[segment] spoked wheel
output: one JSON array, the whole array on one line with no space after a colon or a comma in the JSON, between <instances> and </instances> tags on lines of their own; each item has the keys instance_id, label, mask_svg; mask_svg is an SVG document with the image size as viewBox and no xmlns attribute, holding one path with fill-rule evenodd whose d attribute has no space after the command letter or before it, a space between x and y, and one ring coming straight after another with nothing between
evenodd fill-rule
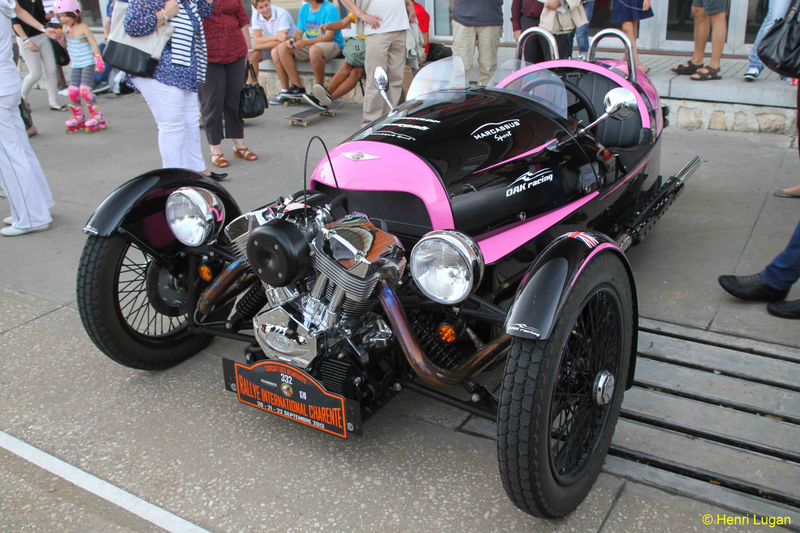
<instances>
[{"instance_id":1,"label":"spoked wheel","mask_svg":"<svg viewBox=\"0 0 800 533\"><path fill-rule=\"evenodd\" d=\"M77 288L77 303L85 329L96 346L108 356L119 363L133 368L153 370L171 367L190 357L208 345L213 336L195 334L188 330L189 294L187 288L164 266L143 250L120 235L109 237L89 237L83 251L79 268Z\"/></svg>"},{"instance_id":2,"label":"spoked wheel","mask_svg":"<svg viewBox=\"0 0 800 533\"><path fill-rule=\"evenodd\" d=\"M548 340L514 339L506 367L498 418L498 457L504 488L511 499L520 509L532 515L548 518L562 517L576 508L587 495L598 475L608 449L619 416L632 349L633 317L632 289L625 269L619 258L608 252L597 257L588 264L575 284Z\"/></svg>"}]
</instances>

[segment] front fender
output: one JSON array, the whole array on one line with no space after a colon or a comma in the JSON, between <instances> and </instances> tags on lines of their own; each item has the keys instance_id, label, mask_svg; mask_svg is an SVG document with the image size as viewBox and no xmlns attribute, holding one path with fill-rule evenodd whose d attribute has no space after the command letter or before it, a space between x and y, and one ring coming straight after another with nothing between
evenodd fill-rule
<instances>
[{"instance_id":1,"label":"front fender","mask_svg":"<svg viewBox=\"0 0 800 533\"><path fill-rule=\"evenodd\" d=\"M633 332L631 362L626 389L632 386L636 360L636 350L638 339L638 300L633 273L626 256L610 238L597 232L585 231L568 233L556 239L541 253L530 267L521 282L507 316L504 328L506 333L513 336L539 340L549 338L555 323L563 308L575 282L586 264L600 253L613 253L619 256L626 269L631 285L633 300Z\"/></svg>"},{"instance_id":2,"label":"front fender","mask_svg":"<svg viewBox=\"0 0 800 533\"><path fill-rule=\"evenodd\" d=\"M132 234L156 251L165 255L171 255L184 247L174 236L168 226L165 213L166 202L170 194L180 187L189 186L204 188L216 194L225 207L225 224L242 214L237 203L227 191L215 181L201 174L185 169L171 168L154 170L134 178L123 184L109 195L96 210L85 226L84 233L101 236L111 236L122 229Z\"/></svg>"}]
</instances>

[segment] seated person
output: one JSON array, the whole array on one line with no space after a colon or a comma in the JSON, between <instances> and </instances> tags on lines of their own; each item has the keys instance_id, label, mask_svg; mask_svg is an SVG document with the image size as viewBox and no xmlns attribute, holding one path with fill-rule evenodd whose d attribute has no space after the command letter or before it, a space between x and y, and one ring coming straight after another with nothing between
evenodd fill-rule
<instances>
[{"instance_id":1,"label":"seated person","mask_svg":"<svg viewBox=\"0 0 800 533\"><path fill-rule=\"evenodd\" d=\"M414 6L418 23L423 37L425 46L424 55L419 58L419 62L420 68L426 60L429 53L429 32L430 16L422 5L414 0ZM406 65L402 85L402 90L401 103L405 101L405 97L415 74L410 66Z\"/></svg>"},{"instance_id":2,"label":"seated person","mask_svg":"<svg viewBox=\"0 0 800 533\"><path fill-rule=\"evenodd\" d=\"M322 106L327 107L332 101L340 98L353 90L364 75L365 43L364 36L360 35L355 39L348 40L343 50L345 58L345 62L330 81L327 88L319 84L315 84L312 90L312 95ZM321 25L321 31L339 31L345 29L356 22L356 16L352 12L348 16L336 22Z\"/></svg>"},{"instance_id":3,"label":"seated person","mask_svg":"<svg viewBox=\"0 0 800 533\"><path fill-rule=\"evenodd\" d=\"M310 60L316 84L323 85L324 79L325 63L339 55L344 44L341 31L320 31L321 25L339 21L338 9L331 3L325 0L310 0L301 7L298 19L297 29L289 40L272 49L272 57L282 87L281 94L273 101L283 102L289 99L303 99L321 109L325 109L313 96L306 93L296 67L296 60L304 61Z\"/></svg>"},{"instance_id":4,"label":"seated person","mask_svg":"<svg viewBox=\"0 0 800 533\"><path fill-rule=\"evenodd\" d=\"M296 29L295 23L287 10L278 6L272 6L271 0L251 0L254 8L251 19L251 26L253 30L253 36L252 43L253 51L250 56L250 61L254 68L256 77L258 77L259 64L263 59L263 50L271 50L289 39ZM251 80L252 84L257 80Z\"/></svg>"}]
</instances>

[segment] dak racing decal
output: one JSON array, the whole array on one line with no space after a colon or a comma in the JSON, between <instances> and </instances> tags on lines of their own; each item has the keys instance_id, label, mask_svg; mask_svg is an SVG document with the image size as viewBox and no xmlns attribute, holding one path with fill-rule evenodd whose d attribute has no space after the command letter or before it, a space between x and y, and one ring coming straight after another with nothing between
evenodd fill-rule
<instances>
[{"instance_id":1,"label":"dak racing decal","mask_svg":"<svg viewBox=\"0 0 800 533\"><path fill-rule=\"evenodd\" d=\"M520 176L513 182L509 185L506 191L506 198L536 186L553 180L553 173L551 169L547 168L535 172L529 171Z\"/></svg>"}]
</instances>

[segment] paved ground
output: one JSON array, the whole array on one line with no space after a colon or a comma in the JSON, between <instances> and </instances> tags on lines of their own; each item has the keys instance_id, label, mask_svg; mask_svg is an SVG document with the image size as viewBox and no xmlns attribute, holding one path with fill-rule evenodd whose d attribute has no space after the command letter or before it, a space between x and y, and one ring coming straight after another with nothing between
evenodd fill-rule
<instances>
[{"instance_id":1,"label":"paved ground","mask_svg":"<svg viewBox=\"0 0 800 533\"><path fill-rule=\"evenodd\" d=\"M79 232L94 209L113 188L134 175L159 166L155 124L139 96L99 99L112 128L91 136L62 134L67 115L49 112L39 91L33 98L34 117L41 134L32 140L56 196L53 230L0 243L0 430L211 531L281 530L290 531L326 530L629 531L757 530L763 527L703 526L702 514L725 515L727 511L603 473L587 501L567 520L552 522L537 521L515 510L503 492L497 471L494 441L458 431L464 417L450 409L406 392L366 426L364 438L342 442L243 406L223 390L219 354L241 357L240 344L216 340L207 351L168 372L144 373L117 366L98 352L84 334L75 307L75 274L84 236ZM771 190L797 182L799 158L783 136L669 131L664 136L662 172L674 172L696 152L705 160L688 189L643 245L630 254L636 272L643 317L799 346L796 324L768 317L762 305L740 304L723 295L715 280L718 273L754 273L782 249L796 223L798 201L773 198ZM0 531L146 531L157 529L139 518L0 449ZM286 191L300 189L305 141L316 132L332 147L357 128L361 108L345 107L336 118L321 118L310 128L293 128L278 117L290 114L282 107L247 123L246 140L262 160L250 164L231 158L229 189L245 210ZM323 152L312 149L312 166Z\"/></svg>"}]
</instances>

